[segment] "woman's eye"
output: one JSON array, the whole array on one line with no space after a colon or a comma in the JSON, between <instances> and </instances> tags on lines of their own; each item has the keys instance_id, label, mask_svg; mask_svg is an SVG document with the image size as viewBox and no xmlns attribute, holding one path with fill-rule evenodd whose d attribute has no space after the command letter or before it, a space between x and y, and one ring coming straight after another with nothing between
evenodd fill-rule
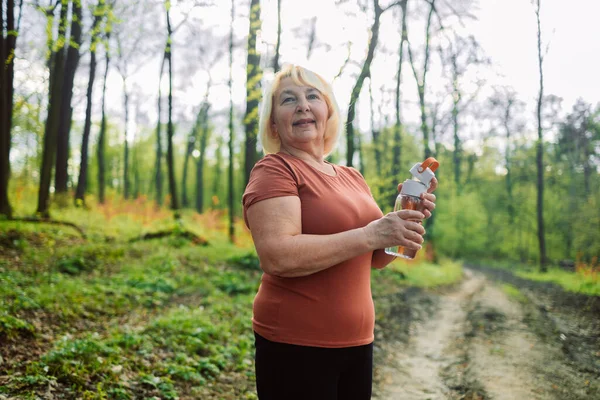
<instances>
[{"instance_id":1,"label":"woman's eye","mask_svg":"<svg viewBox=\"0 0 600 400\"><path fill-rule=\"evenodd\" d=\"M292 101L295 99L291 97L286 97L288 98L284 98L282 102L283 103L290 102L288 101Z\"/></svg>"},{"instance_id":2,"label":"woman's eye","mask_svg":"<svg viewBox=\"0 0 600 400\"><path fill-rule=\"evenodd\" d=\"M314 94L309 94L308 97L308 99L319 99L319 96L318 95L313 93Z\"/></svg>"}]
</instances>

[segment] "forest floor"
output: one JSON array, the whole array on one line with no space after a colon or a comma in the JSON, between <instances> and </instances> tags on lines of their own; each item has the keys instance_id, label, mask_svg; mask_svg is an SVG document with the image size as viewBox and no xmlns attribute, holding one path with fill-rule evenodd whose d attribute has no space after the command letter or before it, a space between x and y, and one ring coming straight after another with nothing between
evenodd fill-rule
<instances>
[{"instance_id":1,"label":"forest floor","mask_svg":"<svg viewBox=\"0 0 600 400\"><path fill-rule=\"evenodd\" d=\"M566 292L552 284L535 282L519 278L507 271L472 265L465 269L463 280L452 287L427 291L412 289L381 300L388 304L385 321L379 332L376 360L374 398L379 400L496 399L554 399L567 400L600 398L600 296L587 296Z\"/></svg>"},{"instance_id":2,"label":"forest floor","mask_svg":"<svg viewBox=\"0 0 600 400\"><path fill-rule=\"evenodd\" d=\"M260 281L260 268L249 239L232 246L226 239L225 229L197 233L208 238L209 245L178 236L139 241L117 240L100 234L85 240L65 229L0 221L0 400L107 399L256 400L251 322L252 301ZM567 400L600 398L600 297L568 292L551 283L533 281L513 275L510 271L470 265L463 269L460 263L445 260L435 265L422 261L410 263L396 262L381 271L372 271L372 287L377 312L374 398L378 400L411 399L556 399ZM210 226L210 219L195 221L195 226ZM148 226L147 230L162 231L165 226ZM120 227L129 228L130 221L125 219Z\"/></svg>"}]
</instances>

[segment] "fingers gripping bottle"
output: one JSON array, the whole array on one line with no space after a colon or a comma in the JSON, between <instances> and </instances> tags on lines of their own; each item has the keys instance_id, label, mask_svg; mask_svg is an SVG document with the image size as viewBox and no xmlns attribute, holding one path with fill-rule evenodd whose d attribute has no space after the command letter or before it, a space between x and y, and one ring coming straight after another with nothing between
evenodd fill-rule
<instances>
[{"instance_id":1,"label":"fingers gripping bottle","mask_svg":"<svg viewBox=\"0 0 600 400\"><path fill-rule=\"evenodd\" d=\"M409 210L424 211L422 200L420 196L429 189L431 180L435 177L434 171L439 167L439 162L434 158L430 157L423 162L416 164L409 170L413 177L412 179L408 179L403 182L401 191L396 200L395 204L394 211ZM409 249L402 246L387 247L385 251L387 254L408 259L412 259L416 256L417 250Z\"/></svg>"}]
</instances>

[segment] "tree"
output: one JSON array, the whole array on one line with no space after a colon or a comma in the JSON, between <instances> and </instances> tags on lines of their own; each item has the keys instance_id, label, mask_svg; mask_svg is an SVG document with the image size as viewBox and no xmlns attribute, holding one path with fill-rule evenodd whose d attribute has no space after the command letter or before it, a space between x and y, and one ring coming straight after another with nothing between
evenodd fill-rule
<instances>
[{"instance_id":1,"label":"tree","mask_svg":"<svg viewBox=\"0 0 600 400\"><path fill-rule=\"evenodd\" d=\"M189 205L189 200L187 192L187 187L189 159L193 155L194 151L195 145L198 139L198 133L199 129L203 116L203 105L201 105L200 109L197 114L196 120L192 128L189 133L184 157L182 179L182 207L186 209Z\"/></svg>"},{"instance_id":2,"label":"tree","mask_svg":"<svg viewBox=\"0 0 600 400\"><path fill-rule=\"evenodd\" d=\"M543 62L544 54L542 54L542 41L540 16L541 0L536 0L536 6L535 10L537 26L537 39L538 57L539 79L539 91L537 105L537 130L538 136L536 146L537 185L537 216L538 238L540 257L540 272L547 272L547 261L545 237L543 209L544 189L544 176L543 153L544 149L543 138L542 115L544 86L543 77Z\"/></svg>"},{"instance_id":3,"label":"tree","mask_svg":"<svg viewBox=\"0 0 600 400\"><path fill-rule=\"evenodd\" d=\"M0 214L8 217L12 217L12 208L9 201L8 194L8 187L10 176L10 156L13 102L14 94L14 59L19 26L15 26L15 5L14 0L0 0L0 29L1 33L0 40ZM4 17L4 12L6 4L6 33L4 29L5 24ZM23 1L21 0L19 7L20 15L22 14L22 7Z\"/></svg>"},{"instance_id":4,"label":"tree","mask_svg":"<svg viewBox=\"0 0 600 400\"><path fill-rule=\"evenodd\" d=\"M505 181L507 200L507 210L510 224L512 225L515 221L517 208L514 206L515 202L513 194L514 190L514 183L512 177L513 173L512 168L512 143L514 134L523 128L523 124L518 120L518 116L522 111L524 107L524 103L518 100L514 90L504 87L496 91L489 101L492 110L497 112L497 119L505 132L505 166L506 170Z\"/></svg>"},{"instance_id":5,"label":"tree","mask_svg":"<svg viewBox=\"0 0 600 400\"><path fill-rule=\"evenodd\" d=\"M97 63L96 58L96 50L101 38L101 24L105 11L105 0L99 0L94 11L94 17L91 32L90 55L90 68L88 76L88 83L86 97L86 112L81 147L81 155L78 181L75 196L75 205L81 205L85 204L85 193L87 189L88 160L89 144L89 140L91 128L91 120L93 93L93 87L95 79Z\"/></svg>"},{"instance_id":6,"label":"tree","mask_svg":"<svg viewBox=\"0 0 600 400\"><path fill-rule=\"evenodd\" d=\"M280 70L280 64L279 60L280 56L281 34L282 32L281 13L281 0L277 0L277 38L275 50L275 55L273 61L273 72L275 73Z\"/></svg>"},{"instance_id":7,"label":"tree","mask_svg":"<svg viewBox=\"0 0 600 400\"><path fill-rule=\"evenodd\" d=\"M430 138L429 137L430 129L427 120L426 97L427 82L426 79L429 66L431 33L432 17L435 10L435 0L429 0L428 2L430 6L426 22L425 37L425 43L424 58L421 78L419 75L416 68L416 63L413 56L412 46L409 40L407 38L408 47L408 51L410 63L417 86L420 109L421 121L421 131L423 136L424 152L424 159L431 157L431 151L429 143Z\"/></svg>"},{"instance_id":8,"label":"tree","mask_svg":"<svg viewBox=\"0 0 600 400\"><path fill-rule=\"evenodd\" d=\"M347 165L352 168L356 142L353 123L356 113L355 106L361 92L363 84L365 79L370 76L370 67L374 57L376 47L378 42L381 16L384 12L394 6L400 3L394 3L385 8L380 7L379 0L373 0L374 18L370 31L370 36L367 54L360 73L352 90L348 108L346 129L347 141Z\"/></svg>"},{"instance_id":9,"label":"tree","mask_svg":"<svg viewBox=\"0 0 600 400\"><path fill-rule=\"evenodd\" d=\"M401 170L402 136L402 132L403 126L401 116L401 94L402 70L404 55L404 46L408 39L407 34L407 0L405 0L400 3L401 13L401 37L398 55L398 70L396 78L395 99L395 115L396 119L393 134L393 139L391 171L391 176L395 178L400 176ZM396 190L392 190L390 198L392 207L395 205L397 195Z\"/></svg>"},{"instance_id":10,"label":"tree","mask_svg":"<svg viewBox=\"0 0 600 400\"><path fill-rule=\"evenodd\" d=\"M228 180L228 196L229 218L229 239L232 244L235 240L234 211L234 188L235 184L234 179L234 116L233 93L233 51L234 47L233 36L233 28L235 16L235 0L232 0L231 5L231 27L229 37L229 79L228 83L230 100L229 109L229 157Z\"/></svg>"},{"instance_id":11,"label":"tree","mask_svg":"<svg viewBox=\"0 0 600 400\"><path fill-rule=\"evenodd\" d=\"M169 83L168 106L167 142L167 160L168 174L169 188L171 199L171 210L178 210L179 208L178 196L176 186L174 162L174 157L173 142L174 130L172 118L172 105L173 79L172 56L172 40L173 32L170 19L170 0L166 0L165 5L166 9L167 27L167 45L165 52L169 69Z\"/></svg>"},{"instance_id":12,"label":"tree","mask_svg":"<svg viewBox=\"0 0 600 400\"><path fill-rule=\"evenodd\" d=\"M483 56L481 47L474 36L462 37L455 32L449 40L445 49L440 48L440 53L443 63L448 64L450 68L450 90L452 94L452 101L451 120L453 131L453 141L454 145L453 158L454 180L457 193L460 194L463 184L461 174L461 170L463 159L463 150L462 139L459 134L460 130L460 116L470 105L477 95L477 91L467 99L463 98L462 82L464 75L471 69L476 66L488 63L488 60ZM477 82L478 88L482 86L482 82ZM432 125L432 136L436 132Z\"/></svg>"},{"instance_id":13,"label":"tree","mask_svg":"<svg viewBox=\"0 0 600 400\"><path fill-rule=\"evenodd\" d=\"M58 135L55 171L55 191L56 195L65 195L67 191L68 177L68 166L69 152L70 134L72 115L72 109L71 102L73 95L74 80L80 57L79 49L82 41L82 13L81 0L74 0L72 4L72 10L70 39L65 49L60 51L66 51L65 70L65 75L63 84Z\"/></svg>"},{"instance_id":14,"label":"tree","mask_svg":"<svg viewBox=\"0 0 600 400\"><path fill-rule=\"evenodd\" d=\"M250 5L249 27L247 47L247 59L246 106L246 110L244 118L245 134L245 184L249 182L250 173L257 160L257 151L256 151L258 132L258 107L261 94L261 89L262 71L260 65L260 55L256 47L257 35L261 28L260 9L260 0L251 0Z\"/></svg>"},{"instance_id":15,"label":"tree","mask_svg":"<svg viewBox=\"0 0 600 400\"><path fill-rule=\"evenodd\" d=\"M206 156L206 149L210 132L208 115L209 117L210 104L208 101L208 90L205 102L202 109L201 130L200 136L199 155L196 165L196 209L198 213L202 213L204 210L203 204L204 196L204 168Z\"/></svg>"},{"instance_id":16,"label":"tree","mask_svg":"<svg viewBox=\"0 0 600 400\"><path fill-rule=\"evenodd\" d=\"M65 58L65 54L62 50L65 42L68 10L68 2L61 2L59 22L58 37L53 41L49 35L50 51L49 65L50 73L48 111L44 133L42 159L40 171L40 183L39 187L37 213L44 217L49 217L49 209L51 178L55 161L57 145L56 146L60 117L62 93L64 78ZM47 11L47 16L51 22L53 9Z\"/></svg>"},{"instance_id":17,"label":"tree","mask_svg":"<svg viewBox=\"0 0 600 400\"><path fill-rule=\"evenodd\" d=\"M127 70L127 63L124 56L121 41L119 36L117 36L118 52L119 62L117 64L117 68L121 75L123 82L123 96L124 118L124 139L123 141L124 145L123 178L123 197L127 200L130 196L130 185L131 187L129 172L129 158L130 154L128 133L129 125L129 90L127 84L128 73Z\"/></svg>"},{"instance_id":18,"label":"tree","mask_svg":"<svg viewBox=\"0 0 600 400\"><path fill-rule=\"evenodd\" d=\"M106 53L105 68L103 83L101 107L102 113L100 130L98 139L98 143L96 148L97 152L98 168L98 200L101 205L105 202L106 172L106 139L107 131L106 104L106 89L107 79L110 63L110 52L108 42L109 44L110 33L107 31L107 38L105 48Z\"/></svg>"},{"instance_id":19,"label":"tree","mask_svg":"<svg viewBox=\"0 0 600 400\"><path fill-rule=\"evenodd\" d=\"M163 186L162 163L163 152L162 149L161 121L162 105L162 80L165 62L166 60L166 44L165 48L165 52L162 59L159 77L158 87L157 110L156 143L155 170L155 199L158 207L163 203Z\"/></svg>"}]
</instances>

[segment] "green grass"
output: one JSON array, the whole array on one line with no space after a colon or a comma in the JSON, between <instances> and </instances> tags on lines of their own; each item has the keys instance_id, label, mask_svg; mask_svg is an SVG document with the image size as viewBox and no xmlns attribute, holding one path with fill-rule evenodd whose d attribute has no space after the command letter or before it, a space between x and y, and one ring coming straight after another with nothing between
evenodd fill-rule
<instances>
[{"instance_id":1,"label":"green grass","mask_svg":"<svg viewBox=\"0 0 600 400\"><path fill-rule=\"evenodd\" d=\"M501 288L503 292L504 292L511 298L517 301L522 303L526 303L528 301L526 296L516 287L512 285L508 284L502 284Z\"/></svg>"},{"instance_id":2,"label":"green grass","mask_svg":"<svg viewBox=\"0 0 600 400\"><path fill-rule=\"evenodd\" d=\"M600 296L600 279L590 276L586 276L582 274L569 272L556 268L549 268L545 274L538 271L517 271L517 275L523 278L533 280L545 282L551 282L557 284L568 291L580 293L588 295Z\"/></svg>"},{"instance_id":3,"label":"green grass","mask_svg":"<svg viewBox=\"0 0 600 400\"><path fill-rule=\"evenodd\" d=\"M462 278L462 264L449 260L441 260L439 264L434 264L426 262L417 263L409 262L404 262L401 260L397 260L387 267L392 272L401 273L406 277L402 280L405 285L426 288L452 284L458 281Z\"/></svg>"},{"instance_id":4,"label":"green grass","mask_svg":"<svg viewBox=\"0 0 600 400\"><path fill-rule=\"evenodd\" d=\"M596 296L600 296L600 273L595 276L589 275L582 273L566 271L557 267L549 267L546 273L541 273L538 266L507 261L491 260L485 260L478 262L481 265L508 270L520 277L525 279L542 282L549 282L557 284L565 290L582 294Z\"/></svg>"}]
</instances>

